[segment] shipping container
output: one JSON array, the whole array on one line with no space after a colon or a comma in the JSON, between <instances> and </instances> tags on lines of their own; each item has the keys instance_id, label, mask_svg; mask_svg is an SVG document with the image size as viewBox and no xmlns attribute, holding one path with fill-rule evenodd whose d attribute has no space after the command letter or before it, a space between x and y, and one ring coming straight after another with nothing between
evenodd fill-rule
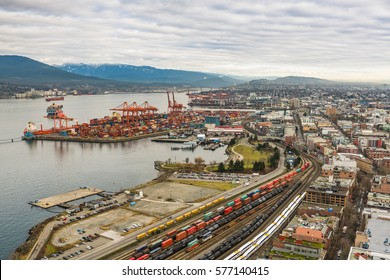
<instances>
[{"instance_id":1,"label":"shipping container","mask_svg":"<svg viewBox=\"0 0 390 280\"><path fill-rule=\"evenodd\" d=\"M251 202L251 198L249 197L248 197L243 201L243 205L246 205Z\"/></svg>"},{"instance_id":2,"label":"shipping container","mask_svg":"<svg viewBox=\"0 0 390 280\"><path fill-rule=\"evenodd\" d=\"M196 224L197 231L199 231L204 228L205 228L206 224L206 223L202 221L202 222Z\"/></svg>"},{"instance_id":3,"label":"shipping container","mask_svg":"<svg viewBox=\"0 0 390 280\"><path fill-rule=\"evenodd\" d=\"M210 220L210 219L213 214L213 212L209 212L205 214L204 217L204 221L206 221Z\"/></svg>"},{"instance_id":4,"label":"shipping container","mask_svg":"<svg viewBox=\"0 0 390 280\"><path fill-rule=\"evenodd\" d=\"M172 238L170 238L166 240L161 243L161 247L164 249L170 247L174 243Z\"/></svg>"},{"instance_id":5,"label":"shipping container","mask_svg":"<svg viewBox=\"0 0 390 280\"><path fill-rule=\"evenodd\" d=\"M240 203L235 204L234 209L235 210L236 210L242 207L242 202L238 202Z\"/></svg>"},{"instance_id":6,"label":"shipping container","mask_svg":"<svg viewBox=\"0 0 390 280\"><path fill-rule=\"evenodd\" d=\"M158 240L150 244L149 247L150 250L153 250L158 247L161 247L161 244L163 240L161 239Z\"/></svg>"},{"instance_id":7,"label":"shipping container","mask_svg":"<svg viewBox=\"0 0 390 280\"><path fill-rule=\"evenodd\" d=\"M187 236L194 234L197 230L197 227L195 226L191 227L190 228L186 230L187 234Z\"/></svg>"},{"instance_id":8,"label":"shipping container","mask_svg":"<svg viewBox=\"0 0 390 280\"><path fill-rule=\"evenodd\" d=\"M145 254L140 257L135 260L146 260L151 256L149 254Z\"/></svg>"},{"instance_id":9,"label":"shipping container","mask_svg":"<svg viewBox=\"0 0 390 280\"><path fill-rule=\"evenodd\" d=\"M187 233L186 231L182 231L182 232L177 233L175 241L176 241L176 242L181 240L187 237Z\"/></svg>"},{"instance_id":10,"label":"shipping container","mask_svg":"<svg viewBox=\"0 0 390 280\"><path fill-rule=\"evenodd\" d=\"M214 223L215 222L221 219L222 217L223 216L219 215L213 218Z\"/></svg>"},{"instance_id":11,"label":"shipping container","mask_svg":"<svg viewBox=\"0 0 390 280\"><path fill-rule=\"evenodd\" d=\"M180 229L180 231L185 231L191 227L192 226L188 225Z\"/></svg>"},{"instance_id":12,"label":"shipping container","mask_svg":"<svg viewBox=\"0 0 390 280\"><path fill-rule=\"evenodd\" d=\"M227 207L224 211L224 215L227 215L233 211L233 209L230 205L230 207Z\"/></svg>"},{"instance_id":13,"label":"shipping container","mask_svg":"<svg viewBox=\"0 0 390 280\"><path fill-rule=\"evenodd\" d=\"M256 193L252 196L252 201L253 201L259 198L260 197L260 193L258 192Z\"/></svg>"},{"instance_id":14,"label":"shipping container","mask_svg":"<svg viewBox=\"0 0 390 280\"><path fill-rule=\"evenodd\" d=\"M188 252L192 251L193 250L199 246L200 244L199 245L199 240L197 239L193 240L192 242L188 243L186 250Z\"/></svg>"},{"instance_id":15,"label":"shipping container","mask_svg":"<svg viewBox=\"0 0 390 280\"><path fill-rule=\"evenodd\" d=\"M146 244L145 244L138 246L135 250L136 254L137 253L143 252L147 247L148 249L148 245Z\"/></svg>"},{"instance_id":16,"label":"shipping container","mask_svg":"<svg viewBox=\"0 0 390 280\"><path fill-rule=\"evenodd\" d=\"M217 210L218 213L221 214L223 213L225 208L222 206L223 207L219 207Z\"/></svg>"},{"instance_id":17,"label":"shipping container","mask_svg":"<svg viewBox=\"0 0 390 280\"><path fill-rule=\"evenodd\" d=\"M230 201L232 202L227 203L227 207L233 206L234 205L234 201Z\"/></svg>"},{"instance_id":18,"label":"shipping container","mask_svg":"<svg viewBox=\"0 0 390 280\"><path fill-rule=\"evenodd\" d=\"M169 231L166 235L168 237L172 237L176 235L177 234L177 230L171 230L173 231Z\"/></svg>"}]
</instances>

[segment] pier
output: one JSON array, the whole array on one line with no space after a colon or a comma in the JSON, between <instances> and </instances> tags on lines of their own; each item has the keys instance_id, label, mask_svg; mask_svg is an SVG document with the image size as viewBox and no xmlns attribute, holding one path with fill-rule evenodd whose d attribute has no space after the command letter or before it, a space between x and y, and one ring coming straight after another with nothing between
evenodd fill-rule
<instances>
[{"instance_id":1,"label":"pier","mask_svg":"<svg viewBox=\"0 0 390 280\"><path fill-rule=\"evenodd\" d=\"M29 202L31 205L40 207L45 209L56 206L64 205L68 202L83 198L101 193L104 191L93 187L85 187L87 188L82 188L78 189L68 192L41 199L34 201Z\"/></svg>"}]
</instances>

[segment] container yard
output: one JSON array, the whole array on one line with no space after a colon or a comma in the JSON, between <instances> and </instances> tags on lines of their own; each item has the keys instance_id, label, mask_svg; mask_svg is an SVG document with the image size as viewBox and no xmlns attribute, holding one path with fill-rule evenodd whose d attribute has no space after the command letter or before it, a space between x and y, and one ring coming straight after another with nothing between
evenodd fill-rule
<instances>
[{"instance_id":1,"label":"container yard","mask_svg":"<svg viewBox=\"0 0 390 280\"><path fill-rule=\"evenodd\" d=\"M229 111L203 111L185 110L183 104L177 103L173 92L167 92L168 106L167 113L157 114L158 109L147 101L139 105L135 102L130 103L126 102L108 110L112 111L111 116L105 116L101 118L94 118L85 123L79 123L64 113L62 105L50 105L50 116L45 116L53 120L53 127L45 130L42 125L39 127L33 122L29 122L24 131L23 140L43 140L62 141L91 142L108 143L129 141L146 137L163 135L174 130L190 130L201 127L205 122L205 118L211 116L219 118L223 124L243 117L249 112Z\"/></svg>"}]
</instances>

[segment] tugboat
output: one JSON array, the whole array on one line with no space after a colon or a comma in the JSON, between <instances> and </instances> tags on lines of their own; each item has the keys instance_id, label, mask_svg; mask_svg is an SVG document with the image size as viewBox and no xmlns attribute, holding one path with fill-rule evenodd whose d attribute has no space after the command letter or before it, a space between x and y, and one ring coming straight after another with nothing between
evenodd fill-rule
<instances>
[{"instance_id":1,"label":"tugboat","mask_svg":"<svg viewBox=\"0 0 390 280\"><path fill-rule=\"evenodd\" d=\"M52 118L56 117L61 114L63 114L62 107L63 109L63 105L59 105L54 103L48 107L47 110L47 118Z\"/></svg>"}]
</instances>

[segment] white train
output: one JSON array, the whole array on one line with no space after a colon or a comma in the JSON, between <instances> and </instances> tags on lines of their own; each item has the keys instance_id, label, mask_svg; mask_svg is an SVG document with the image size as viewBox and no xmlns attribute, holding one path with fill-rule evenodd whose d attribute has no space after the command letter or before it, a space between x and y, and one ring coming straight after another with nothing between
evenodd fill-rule
<instances>
[{"instance_id":1,"label":"white train","mask_svg":"<svg viewBox=\"0 0 390 280\"><path fill-rule=\"evenodd\" d=\"M266 229L259 234L250 241L246 243L237 250L225 258L225 260L237 260L235 259L242 260L247 259L256 251L258 247L263 245L280 227L287 219L292 212L297 208L300 203L305 197L306 193L298 194L294 199L272 223L268 225Z\"/></svg>"}]
</instances>

